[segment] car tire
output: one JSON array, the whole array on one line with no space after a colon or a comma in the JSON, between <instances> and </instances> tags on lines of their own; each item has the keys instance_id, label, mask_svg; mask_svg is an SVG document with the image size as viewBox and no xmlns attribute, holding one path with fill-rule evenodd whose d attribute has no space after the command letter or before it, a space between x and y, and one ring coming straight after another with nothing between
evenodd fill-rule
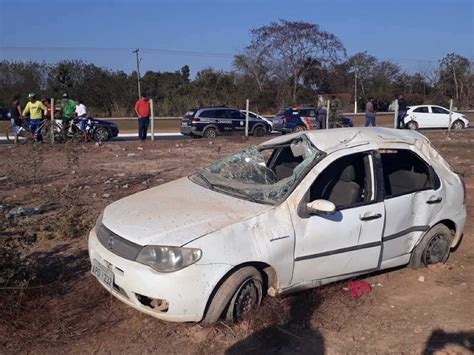
<instances>
[{"instance_id":1,"label":"car tire","mask_svg":"<svg viewBox=\"0 0 474 355\"><path fill-rule=\"evenodd\" d=\"M297 132L301 132L307 129L304 129L306 128L300 125L297 126L296 125L293 129L294 134L295 133Z\"/></svg>"},{"instance_id":2,"label":"car tire","mask_svg":"<svg viewBox=\"0 0 474 355\"><path fill-rule=\"evenodd\" d=\"M409 121L406 125L407 128L411 130L417 130L419 127L417 122L412 120L413 121Z\"/></svg>"},{"instance_id":3,"label":"car tire","mask_svg":"<svg viewBox=\"0 0 474 355\"><path fill-rule=\"evenodd\" d=\"M465 127L464 122L458 119L459 120L457 120L453 122L451 127L453 128L451 129L457 130L461 130Z\"/></svg>"},{"instance_id":4,"label":"car tire","mask_svg":"<svg viewBox=\"0 0 474 355\"><path fill-rule=\"evenodd\" d=\"M93 139L98 142L104 141L108 141L110 138L110 133L108 129L104 127L97 127L94 131L93 135Z\"/></svg>"},{"instance_id":5,"label":"car tire","mask_svg":"<svg viewBox=\"0 0 474 355\"><path fill-rule=\"evenodd\" d=\"M415 248L412 253L409 266L414 269L416 269L433 264L441 263L445 263L449 257L452 238L452 233L448 227L443 224L437 224L425 234L422 240Z\"/></svg>"},{"instance_id":6,"label":"car tire","mask_svg":"<svg viewBox=\"0 0 474 355\"><path fill-rule=\"evenodd\" d=\"M267 133L266 129L262 126L258 126L254 128L253 135L258 137L262 137L263 136Z\"/></svg>"},{"instance_id":7,"label":"car tire","mask_svg":"<svg viewBox=\"0 0 474 355\"><path fill-rule=\"evenodd\" d=\"M203 132L203 136L208 139L213 139L217 137L217 131L214 127L210 127L204 130L206 131Z\"/></svg>"},{"instance_id":8,"label":"car tire","mask_svg":"<svg viewBox=\"0 0 474 355\"><path fill-rule=\"evenodd\" d=\"M260 305L263 295L263 281L261 273L254 267L248 266L240 269L229 276L218 288L201 323L206 324L211 324L217 322L225 313L225 320L237 322L241 320L255 307Z\"/></svg>"}]
</instances>

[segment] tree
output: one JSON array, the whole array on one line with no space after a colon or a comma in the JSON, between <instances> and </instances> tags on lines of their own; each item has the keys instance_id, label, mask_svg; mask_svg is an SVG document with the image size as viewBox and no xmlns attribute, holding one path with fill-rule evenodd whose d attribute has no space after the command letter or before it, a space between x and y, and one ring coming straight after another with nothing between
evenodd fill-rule
<instances>
[{"instance_id":1,"label":"tree","mask_svg":"<svg viewBox=\"0 0 474 355\"><path fill-rule=\"evenodd\" d=\"M266 67L270 76L277 79L281 82L289 82L291 86L291 97L295 102L299 84L306 73L312 69L336 62L346 55L345 49L342 43L334 34L321 30L320 25L303 22L294 22L281 19L277 22L272 22L268 25L251 30L252 39L250 44L241 55L236 57L235 63L241 68L253 68L255 78L255 68L258 77L263 77L262 73L266 73Z\"/></svg>"},{"instance_id":2,"label":"tree","mask_svg":"<svg viewBox=\"0 0 474 355\"><path fill-rule=\"evenodd\" d=\"M459 102L465 102L471 95L473 85L472 81L473 75L473 70L472 63L466 58L458 54L450 53L440 61L439 72L439 83L444 89L446 95L453 97Z\"/></svg>"}]
</instances>

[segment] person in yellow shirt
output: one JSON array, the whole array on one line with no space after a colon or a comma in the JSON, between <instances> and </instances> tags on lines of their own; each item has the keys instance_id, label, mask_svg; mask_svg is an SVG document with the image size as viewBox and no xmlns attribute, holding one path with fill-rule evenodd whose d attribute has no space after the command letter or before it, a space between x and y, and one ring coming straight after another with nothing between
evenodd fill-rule
<instances>
[{"instance_id":1,"label":"person in yellow shirt","mask_svg":"<svg viewBox=\"0 0 474 355\"><path fill-rule=\"evenodd\" d=\"M30 115L30 129L34 136L35 141L41 141L41 135L38 131L43 121L43 117L47 115L47 107L40 101L36 99L36 95L33 93L31 93L27 96L29 101L25 107L23 111L23 116Z\"/></svg>"}]
</instances>

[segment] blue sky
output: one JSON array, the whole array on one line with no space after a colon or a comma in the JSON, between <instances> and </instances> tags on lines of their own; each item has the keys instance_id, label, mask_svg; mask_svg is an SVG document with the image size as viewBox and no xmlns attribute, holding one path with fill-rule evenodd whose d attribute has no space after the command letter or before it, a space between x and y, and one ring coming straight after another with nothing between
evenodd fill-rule
<instances>
[{"instance_id":1,"label":"blue sky","mask_svg":"<svg viewBox=\"0 0 474 355\"><path fill-rule=\"evenodd\" d=\"M396 1L374 0L283 0L157 0L153 1L137 0L61 0L0 0L0 59L31 60L54 62L64 59L80 59L110 68L130 72L135 67L135 57L129 52L137 47L142 49L142 70L173 71L186 64L190 65L193 75L197 70L207 67L227 70L231 68L232 56L249 43L249 30L280 18L317 23L325 30L333 33L341 39L349 54L366 51L380 58L393 60L409 71L416 71L436 64L438 60L450 52L456 52L474 60L474 0L400 0ZM39 47L47 48L43 50L33 49ZM23 47L18 50L10 47Z\"/></svg>"}]
</instances>

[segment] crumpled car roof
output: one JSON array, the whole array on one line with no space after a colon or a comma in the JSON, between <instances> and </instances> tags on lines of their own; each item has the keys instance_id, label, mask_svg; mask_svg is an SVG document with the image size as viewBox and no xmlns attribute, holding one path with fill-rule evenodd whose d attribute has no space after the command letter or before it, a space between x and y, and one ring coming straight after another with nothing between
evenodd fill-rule
<instances>
[{"instance_id":1,"label":"crumpled car roof","mask_svg":"<svg viewBox=\"0 0 474 355\"><path fill-rule=\"evenodd\" d=\"M283 144L288 141L301 135L306 135L312 143L321 151L328 152L366 143L401 142L413 145L418 141L430 142L425 136L415 131L380 127L355 127L353 128L343 128L324 130L315 130L285 135L272 139L262 144L262 146Z\"/></svg>"}]
</instances>

